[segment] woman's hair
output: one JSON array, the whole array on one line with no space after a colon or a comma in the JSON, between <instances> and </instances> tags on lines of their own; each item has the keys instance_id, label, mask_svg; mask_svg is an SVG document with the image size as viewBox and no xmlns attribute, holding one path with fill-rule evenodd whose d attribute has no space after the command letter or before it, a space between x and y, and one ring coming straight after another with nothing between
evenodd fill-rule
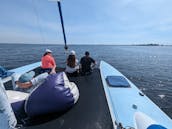
<instances>
[{"instance_id":1,"label":"woman's hair","mask_svg":"<svg viewBox=\"0 0 172 129\"><path fill-rule=\"evenodd\" d=\"M67 61L67 65L72 68L74 68L76 64L76 59L75 55L69 55Z\"/></svg>"},{"instance_id":2,"label":"woman's hair","mask_svg":"<svg viewBox=\"0 0 172 129\"><path fill-rule=\"evenodd\" d=\"M45 52L43 56L45 56L51 52Z\"/></svg>"}]
</instances>

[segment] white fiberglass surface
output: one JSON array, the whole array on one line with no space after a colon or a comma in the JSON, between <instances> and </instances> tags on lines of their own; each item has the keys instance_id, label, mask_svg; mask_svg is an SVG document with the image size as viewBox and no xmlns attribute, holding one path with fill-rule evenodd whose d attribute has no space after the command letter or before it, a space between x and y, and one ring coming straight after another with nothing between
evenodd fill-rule
<instances>
[{"instance_id":1,"label":"white fiberglass surface","mask_svg":"<svg viewBox=\"0 0 172 129\"><path fill-rule=\"evenodd\" d=\"M144 113L150 117L158 123L168 128L172 128L172 120L156 105L145 95L143 96L139 95L139 92L141 92L134 84L127 79L131 87L129 88L119 88L109 87L105 80L107 76L111 75L120 76L125 76L118 71L114 68L108 64L102 61L100 65L100 67L101 75L105 91L108 97L108 103L111 103L108 105L112 106L111 109L112 110L111 115L114 115L115 118L118 123L121 122L124 127L126 126L130 126L134 127L134 113L139 111Z\"/></svg>"},{"instance_id":2,"label":"white fiberglass surface","mask_svg":"<svg viewBox=\"0 0 172 129\"><path fill-rule=\"evenodd\" d=\"M40 66L41 64L41 62L36 62L38 63L34 63L29 65L23 66L15 69L9 70L12 72L23 74L24 73L34 69Z\"/></svg>"}]
</instances>

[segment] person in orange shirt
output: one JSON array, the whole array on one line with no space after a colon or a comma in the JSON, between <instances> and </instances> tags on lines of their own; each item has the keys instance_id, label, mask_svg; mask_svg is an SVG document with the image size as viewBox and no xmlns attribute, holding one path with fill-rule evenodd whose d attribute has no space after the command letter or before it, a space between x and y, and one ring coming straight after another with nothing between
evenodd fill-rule
<instances>
[{"instance_id":1,"label":"person in orange shirt","mask_svg":"<svg viewBox=\"0 0 172 129\"><path fill-rule=\"evenodd\" d=\"M48 49L47 48L41 60L42 64L41 69L41 73L47 72L48 73L52 73L50 74L55 73L56 73L55 68L56 70L56 63L52 55L52 51Z\"/></svg>"}]
</instances>

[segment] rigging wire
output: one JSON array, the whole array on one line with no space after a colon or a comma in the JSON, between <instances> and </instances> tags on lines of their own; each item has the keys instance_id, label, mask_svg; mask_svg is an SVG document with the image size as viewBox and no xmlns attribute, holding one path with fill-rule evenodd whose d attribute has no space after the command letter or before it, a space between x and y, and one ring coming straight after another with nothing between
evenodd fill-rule
<instances>
[{"instance_id":1,"label":"rigging wire","mask_svg":"<svg viewBox=\"0 0 172 129\"><path fill-rule=\"evenodd\" d=\"M36 19L35 17L36 21L36 23L38 26L39 31L40 35L40 37L43 43L45 43L45 40L43 30L42 30L39 18L39 16L36 6L35 2L34 1L36 0L32 0L33 10L35 14Z\"/></svg>"}]
</instances>

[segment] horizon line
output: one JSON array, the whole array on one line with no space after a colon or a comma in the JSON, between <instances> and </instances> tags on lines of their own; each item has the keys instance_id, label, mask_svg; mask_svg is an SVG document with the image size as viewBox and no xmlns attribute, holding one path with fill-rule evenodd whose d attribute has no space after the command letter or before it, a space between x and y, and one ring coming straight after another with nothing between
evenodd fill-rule
<instances>
[{"instance_id":1,"label":"horizon line","mask_svg":"<svg viewBox=\"0 0 172 129\"><path fill-rule=\"evenodd\" d=\"M136 44L118 44L106 43L108 44L96 43L97 44L93 43L95 44L83 43L79 43L75 44L67 44L68 46L73 45L107 45L122 46L172 46L171 44L165 44L151 43L142 43L138 44L140 43ZM21 44L36 45L65 45L61 43L60 44L56 43L58 44L54 43L1 43L0 41L0 44Z\"/></svg>"}]
</instances>

